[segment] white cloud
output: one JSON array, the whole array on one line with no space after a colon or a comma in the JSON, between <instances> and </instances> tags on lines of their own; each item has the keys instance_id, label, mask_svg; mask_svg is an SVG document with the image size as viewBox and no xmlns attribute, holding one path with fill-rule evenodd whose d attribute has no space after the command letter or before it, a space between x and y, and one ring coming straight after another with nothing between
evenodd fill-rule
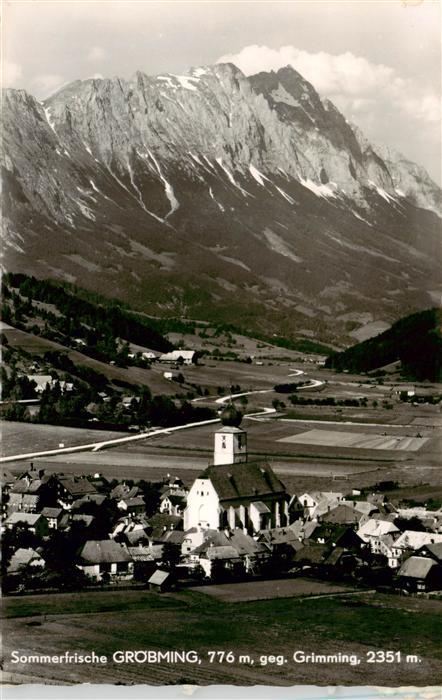
<instances>
[{"instance_id":1,"label":"white cloud","mask_svg":"<svg viewBox=\"0 0 442 700\"><path fill-rule=\"evenodd\" d=\"M4 60L2 64L1 75L1 83L2 87L7 88L12 87L12 88L16 87L23 75L22 67L18 63L8 61Z\"/></svg>"},{"instance_id":2,"label":"white cloud","mask_svg":"<svg viewBox=\"0 0 442 700\"><path fill-rule=\"evenodd\" d=\"M86 57L87 60L92 62L99 61L100 61L106 58L107 54L106 50L103 47L99 46L93 46L90 50Z\"/></svg>"},{"instance_id":3,"label":"white cloud","mask_svg":"<svg viewBox=\"0 0 442 700\"><path fill-rule=\"evenodd\" d=\"M435 89L428 88L420 79L401 76L396 69L387 65L376 63L350 52L335 54L324 52L310 53L288 45L276 50L266 46L250 45L235 54L225 54L217 62L232 62L247 75L263 71L276 70L290 64L309 81L322 96L330 98L347 119L359 126L373 144L384 143L403 153L416 163L425 163L434 179L440 183L440 167L441 135L440 131L441 109L440 96Z\"/></svg>"},{"instance_id":4,"label":"white cloud","mask_svg":"<svg viewBox=\"0 0 442 700\"><path fill-rule=\"evenodd\" d=\"M386 113L395 113L399 119L407 117L422 123L434 124L440 121L440 99L436 94L428 91L414 81L402 77L390 66L375 63L349 52L337 55L324 52L310 53L288 45L276 50L265 46L250 45L242 49L239 53L223 55L217 62L231 62L238 66L247 76L262 71L277 70L281 67L291 65L312 84L321 95L329 97L350 118L358 119L368 109L374 110L382 124Z\"/></svg>"}]
</instances>

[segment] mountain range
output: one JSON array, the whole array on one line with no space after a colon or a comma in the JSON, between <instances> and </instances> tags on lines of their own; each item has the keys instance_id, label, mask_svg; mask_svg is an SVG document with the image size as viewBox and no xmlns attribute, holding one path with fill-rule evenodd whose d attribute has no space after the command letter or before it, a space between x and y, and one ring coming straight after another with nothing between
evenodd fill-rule
<instances>
[{"instance_id":1,"label":"mountain range","mask_svg":"<svg viewBox=\"0 0 442 700\"><path fill-rule=\"evenodd\" d=\"M62 279L110 296L117 296L153 316L177 316L230 323L241 328L315 339L339 345L348 343L353 332L360 339L385 328L402 315L440 303L440 278L442 193L423 168L384 146L373 144L292 67L247 77L231 63L191 69L187 75L164 74L152 77L138 71L131 79L89 79L72 82L42 102L22 90L6 90L3 99L3 194L4 264L5 270Z\"/></svg>"}]
</instances>

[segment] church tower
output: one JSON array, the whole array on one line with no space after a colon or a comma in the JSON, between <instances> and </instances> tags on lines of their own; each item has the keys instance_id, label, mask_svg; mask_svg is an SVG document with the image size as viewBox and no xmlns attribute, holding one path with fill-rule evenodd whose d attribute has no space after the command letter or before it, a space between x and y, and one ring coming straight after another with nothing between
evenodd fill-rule
<instances>
[{"instance_id":1,"label":"church tower","mask_svg":"<svg viewBox=\"0 0 442 700\"><path fill-rule=\"evenodd\" d=\"M242 414L231 404L221 413L221 428L215 432L214 449L214 465L222 465L238 463L247 461L247 433L239 427L242 419Z\"/></svg>"}]
</instances>

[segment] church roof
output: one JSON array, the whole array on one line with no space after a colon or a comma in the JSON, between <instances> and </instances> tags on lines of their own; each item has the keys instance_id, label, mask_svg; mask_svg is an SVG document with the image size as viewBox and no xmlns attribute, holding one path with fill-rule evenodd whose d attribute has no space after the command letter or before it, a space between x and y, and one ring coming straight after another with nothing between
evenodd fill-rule
<instances>
[{"instance_id":1,"label":"church roof","mask_svg":"<svg viewBox=\"0 0 442 700\"><path fill-rule=\"evenodd\" d=\"M273 471L268 463L262 462L243 462L227 465L210 465L198 478L210 479L221 501L248 497L256 500L266 495L285 492L285 487Z\"/></svg>"}]
</instances>

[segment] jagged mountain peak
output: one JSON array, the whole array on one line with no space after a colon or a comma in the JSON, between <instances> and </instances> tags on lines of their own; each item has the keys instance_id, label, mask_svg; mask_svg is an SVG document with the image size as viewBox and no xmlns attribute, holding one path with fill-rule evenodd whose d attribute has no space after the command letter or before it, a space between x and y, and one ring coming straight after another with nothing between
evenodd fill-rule
<instances>
[{"instance_id":1,"label":"jagged mountain peak","mask_svg":"<svg viewBox=\"0 0 442 700\"><path fill-rule=\"evenodd\" d=\"M338 110L292 67L248 77L230 63L191 68L185 75L167 73L151 76L139 70L130 78L92 78L70 82L41 104L22 90L4 100L5 230L15 269L74 277L109 286L121 285L122 295L134 295L154 311L182 312L181 304L188 304L196 315L212 308L224 317L223 304L234 305L239 314L248 318L264 314L274 328L281 308L291 312L294 325L314 333L334 327L335 318L326 320L333 307L343 316L340 333L355 309L366 315L375 313L372 288L383 291L382 307L388 321L417 304L428 305L437 285L434 265L441 242L437 219L427 210L440 211L440 191L421 167L371 144ZM414 283L404 282L411 254ZM58 261L49 261L47 239ZM169 297L163 290L165 279L171 290ZM21 258L29 247L33 257Z\"/></svg>"}]
</instances>

